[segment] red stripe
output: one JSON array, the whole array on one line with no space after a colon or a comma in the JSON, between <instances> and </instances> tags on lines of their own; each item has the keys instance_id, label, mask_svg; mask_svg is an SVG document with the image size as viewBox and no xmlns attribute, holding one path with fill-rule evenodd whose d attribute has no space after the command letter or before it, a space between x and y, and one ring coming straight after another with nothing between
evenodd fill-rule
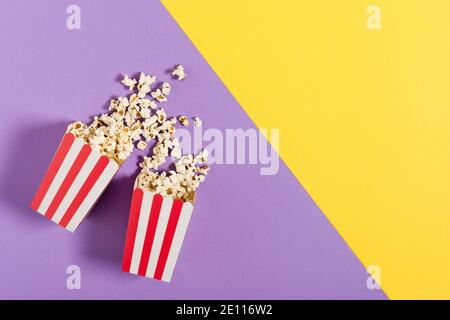
<instances>
[{"instance_id":1,"label":"red stripe","mask_svg":"<svg viewBox=\"0 0 450 320\"><path fill-rule=\"evenodd\" d=\"M54 215L60 204L64 198L73 182L86 161L88 157L91 152L91 147L86 143L82 148L63 181L58 191L52 201L45 215L45 216L51 220Z\"/></svg>"},{"instance_id":2,"label":"red stripe","mask_svg":"<svg viewBox=\"0 0 450 320\"><path fill-rule=\"evenodd\" d=\"M166 230L159 257L155 271L154 278L155 279L161 280L166 263L171 246L181 211L183 204L182 200L176 199L173 203L168 223Z\"/></svg>"},{"instance_id":3,"label":"red stripe","mask_svg":"<svg viewBox=\"0 0 450 320\"><path fill-rule=\"evenodd\" d=\"M139 267L138 274L144 276L145 276L154 239L156 229L160 213L163 200L162 196L158 194L154 195L149 219L143 247Z\"/></svg>"},{"instance_id":4,"label":"red stripe","mask_svg":"<svg viewBox=\"0 0 450 320\"><path fill-rule=\"evenodd\" d=\"M65 214L61 220L59 224L65 228L68 224L94 185L108 164L109 162L109 158L105 156L101 156L81 188L70 205Z\"/></svg>"},{"instance_id":5,"label":"red stripe","mask_svg":"<svg viewBox=\"0 0 450 320\"><path fill-rule=\"evenodd\" d=\"M142 202L143 196L143 192L140 188L136 188L133 193L131 206L130 210L129 219L126 236L126 240L123 259L122 270L129 273L131 264L132 256L136 235L139 218L140 210Z\"/></svg>"},{"instance_id":6,"label":"red stripe","mask_svg":"<svg viewBox=\"0 0 450 320\"><path fill-rule=\"evenodd\" d=\"M75 138L74 134L68 133L64 135L62 140L42 181L35 196L30 205L31 208L37 211L48 190L53 180L72 145Z\"/></svg>"}]
</instances>

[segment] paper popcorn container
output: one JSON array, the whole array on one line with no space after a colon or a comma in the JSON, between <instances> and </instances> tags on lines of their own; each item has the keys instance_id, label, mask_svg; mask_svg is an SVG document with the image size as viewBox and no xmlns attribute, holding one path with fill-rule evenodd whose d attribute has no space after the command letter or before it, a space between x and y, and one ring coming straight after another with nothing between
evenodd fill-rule
<instances>
[{"instance_id":1,"label":"paper popcorn container","mask_svg":"<svg viewBox=\"0 0 450 320\"><path fill-rule=\"evenodd\" d=\"M184 238L193 209L192 203L182 201L178 199L175 200L170 197L166 197L136 188L133 193L128 226L125 245L122 270L130 273L168 282L170 282L173 272Z\"/></svg>"},{"instance_id":2,"label":"paper popcorn container","mask_svg":"<svg viewBox=\"0 0 450 320\"><path fill-rule=\"evenodd\" d=\"M72 232L76 229L92 208L119 168L118 163L95 150L81 138L76 138L72 133L66 133L63 138L39 187L34 198L31 203L30 207L54 222Z\"/></svg>"}]
</instances>

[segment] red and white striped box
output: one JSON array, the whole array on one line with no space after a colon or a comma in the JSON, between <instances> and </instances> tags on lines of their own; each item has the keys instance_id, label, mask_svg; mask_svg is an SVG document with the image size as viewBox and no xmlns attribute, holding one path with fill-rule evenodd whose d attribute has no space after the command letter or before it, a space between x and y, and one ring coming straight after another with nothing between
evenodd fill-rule
<instances>
[{"instance_id":1,"label":"red and white striped box","mask_svg":"<svg viewBox=\"0 0 450 320\"><path fill-rule=\"evenodd\" d=\"M31 203L30 207L54 222L72 232L76 229L92 208L103 192L119 168L118 163L97 151L92 149L90 145L86 143L80 138L76 138L72 133L66 133L63 138L39 187Z\"/></svg>"},{"instance_id":2,"label":"red and white striped box","mask_svg":"<svg viewBox=\"0 0 450 320\"><path fill-rule=\"evenodd\" d=\"M133 193L123 259L122 270L130 273L168 282L170 282L173 272L185 235L193 209L192 203L166 197L148 191L144 191L136 187Z\"/></svg>"}]
</instances>

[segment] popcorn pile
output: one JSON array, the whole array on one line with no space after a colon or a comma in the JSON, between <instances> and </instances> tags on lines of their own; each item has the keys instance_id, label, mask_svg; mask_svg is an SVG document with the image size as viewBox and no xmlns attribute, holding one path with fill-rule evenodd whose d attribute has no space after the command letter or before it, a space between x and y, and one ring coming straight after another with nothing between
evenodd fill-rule
<instances>
[{"instance_id":1,"label":"popcorn pile","mask_svg":"<svg viewBox=\"0 0 450 320\"><path fill-rule=\"evenodd\" d=\"M173 125L173 121L167 120L165 112L162 108L153 113L153 111L159 107L153 99L146 98L147 93L157 96L162 101L167 101L166 97L171 91L165 89L166 95L159 88L155 91L151 92L151 85L156 82L156 77L140 73L139 81L129 78L126 74L122 83L134 92L137 87L137 92L132 93L129 97L121 97L111 100L109 110L113 113L109 114L105 113L99 116L96 116L90 125L78 121L69 125L68 131L81 138L92 146L92 148L99 151L110 158L121 164L128 158L133 151L136 141L138 149L145 149L147 142L161 135L169 135L174 132ZM170 84L164 83L161 87L166 88Z\"/></svg>"},{"instance_id":2,"label":"popcorn pile","mask_svg":"<svg viewBox=\"0 0 450 320\"><path fill-rule=\"evenodd\" d=\"M171 85L167 82L152 90L152 86L156 81L156 77L141 72L138 80L132 79L126 74L121 82L132 92L128 97L121 97L111 100L109 108L110 114L105 113L95 117L90 125L78 121L69 125L67 131L82 139L94 149L114 160L120 165L131 155L135 147L141 150L145 149L149 141L156 140L151 157L145 157L140 165L142 169L137 179L137 186L142 189L158 193L162 195L193 202L195 191L204 180L210 168L206 165L208 154L205 149L195 157L191 154L182 155L179 140L174 136L177 117L168 118L164 109L157 105L166 101L171 92ZM168 172L155 172L161 165L165 163L169 155L177 160L175 169ZM183 80L186 76L183 66L178 65L172 73L179 80ZM188 116L179 116L178 121L184 126L189 126ZM197 117L193 117L194 123L198 128L203 122Z\"/></svg>"},{"instance_id":3,"label":"popcorn pile","mask_svg":"<svg viewBox=\"0 0 450 320\"><path fill-rule=\"evenodd\" d=\"M160 172L155 172L150 169L154 169L153 158L145 157L143 162L140 165L142 169L137 179L137 186L142 189L161 194L163 196L170 196L176 199L180 199L189 202L194 202L195 191L204 180L209 171L210 167L206 163L208 158L208 154L207 150L203 150L195 157L191 154L184 155L180 157L175 166L175 170L171 170L167 173L166 171ZM160 156L164 158L167 148L161 148L157 145L161 151ZM177 147L172 148L172 157L174 151Z\"/></svg>"}]
</instances>

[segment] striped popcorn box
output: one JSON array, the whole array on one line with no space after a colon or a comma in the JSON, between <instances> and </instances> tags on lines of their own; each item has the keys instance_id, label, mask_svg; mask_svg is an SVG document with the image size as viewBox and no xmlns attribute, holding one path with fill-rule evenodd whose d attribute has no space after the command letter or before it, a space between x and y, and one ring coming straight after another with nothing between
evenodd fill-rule
<instances>
[{"instance_id":1,"label":"striped popcorn box","mask_svg":"<svg viewBox=\"0 0 450 320\"><path fill-rule=\"evenodd\" d=\"M173 272L184 238L193 208L192 203L166 197L136 188L133 193L124 251L122 270L130 273L168 282L170 282Z\"/></svg>"},{"instance_id":2,"label":"striped popcorn box","mask_svg":"<svg viewBox=\"0 0 450 320\"><path fill-rule=\"evenodd\" d=\"M89 144L85 143L83 139L77 138L71 133L66 133L63 138L39 187L29 207L73 233L92 208L119 168L119 164L97 151L93 150Z\"/></svg>"}]
</instances>

